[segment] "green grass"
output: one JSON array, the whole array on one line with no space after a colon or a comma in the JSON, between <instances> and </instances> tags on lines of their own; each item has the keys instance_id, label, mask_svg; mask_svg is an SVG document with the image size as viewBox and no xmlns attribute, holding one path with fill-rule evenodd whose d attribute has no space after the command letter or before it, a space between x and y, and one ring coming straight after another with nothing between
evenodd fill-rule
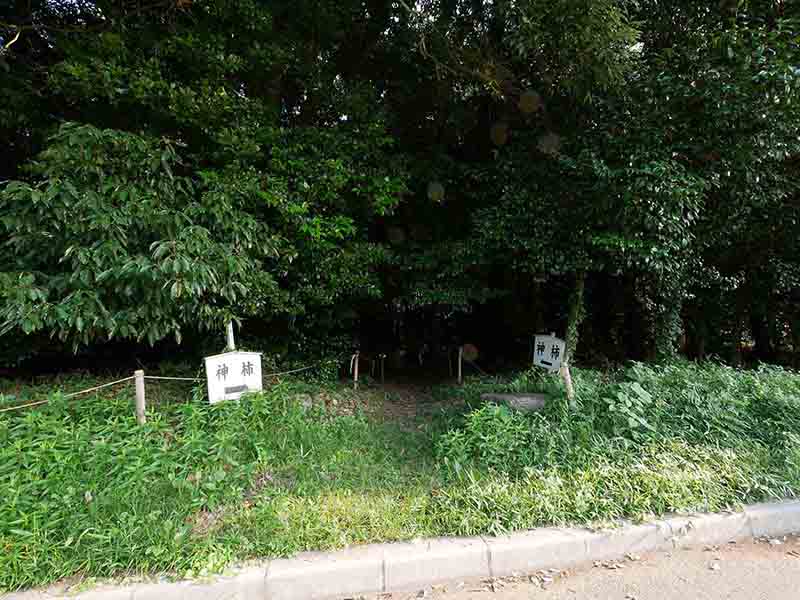
<instances>
[{"instance_id":1,"label":"green grass","mask_svg":"<svg viewBox=\"0 0 800 600\"><path fill-rule=\"evenodd\" d=\"M686 510L718 510L751 501L792 496L800 487L800 376L776 369L747 373L712 365L681 365L654 368L642 366L611 374L576 369L579 412L569 413L556 378L531 372L505 380L475 379L460 388L442 387L430 392L436 400L463 401L472 409L455 411L429 422L395 424L360 415L337 415L319 408L306 413L291 397L314 389L307 384L275 386L262 395L211 407L184 385L153 388L154 408L145 427L135 425L131 385L74 402L54 395L50 404L30 411L0 412L0 591L50 583L66 577L109 577L167 572L179 576L203 576L245 559L290 555L299 551L426 536L496 533L542 525L588 523ZM488 390L546 391L554 398L543 413L528 416L479 404L479 394ZM14 391L14 404L44 398L54 384L45 380L36 386L0 382L0 389ZM59 380L58 387L67 391L93 385L90 378Z\"/></svg>"},{"instance_id":2,"label":"green grass","mask_svg":"<svg viewBox=\"0 0 800 600\"><path fill-rule=\"evenodd\" d=\"M745 372L714 364L679 364L657 367L638 365L614 374L575 369L578 410L570 413L556 378L531 371L504 385L507 390L526 389L550 393L553 400L541 414L525 415L495 406L479 406L468 390L467 401L476 406L437 439L437 457L446 482L435 496L437 527L457 534L493 533L550 524L582 523L619 518L641 519L674 511L727 509L749 501L792 497L800 488L800 376L774 367Z\"/></svg>"},{"instance_id":3,"label":"green grass","mask_svg":"<svg viewBox=\"0 0 800 600\"><path fill-rule=\"evenodd\" d=\"M13 589L55 581L73 575L102 576L168 571L183 575L204 574L236 559L262 555L282 555L299 550L417 534L412 511L393 510L392 505L414 490L430 489L433 470L430 442L423 433L416 434L354 416L332 417L321 412L306 415L300 407L287 401L289 389L279 386L264 395L211 407L201 402L162 405L142 428L133 420L131 391L76 403L57 398L39 411L0 413L0 589ZM387 512L394 512L391 520L383 521ZM212 514L211 527L202 526Z\"/></svg>"}]
</instances>

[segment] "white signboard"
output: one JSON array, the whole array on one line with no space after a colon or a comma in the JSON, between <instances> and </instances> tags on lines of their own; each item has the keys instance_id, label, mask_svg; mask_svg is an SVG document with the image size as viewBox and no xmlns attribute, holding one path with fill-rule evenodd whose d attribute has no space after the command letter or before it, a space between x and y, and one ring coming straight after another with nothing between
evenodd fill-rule
<instances>
[{"instance_id":1,"label":"white signboard","mask_svg":"<svg viewBox=\"0 0 800 600\"><path fill-rule=\"evenodd\" d=\"M214 404L224 400L240 399L243 393L262 390L261 353L233 351L205 358L205 364L209 402Z\"/></svg>"},{"instance_id":2,"label":"white signboard","mask_svg":"<svg viewBox=\"0 0 800 600\"><path fill-rule=\"evenodd\" d=\"M561 366L565 351L566 346L565 341L552 335L536 335L534 341L534 365L542 367L551 371L558 371Z\"/></svg>"}]
</instances>

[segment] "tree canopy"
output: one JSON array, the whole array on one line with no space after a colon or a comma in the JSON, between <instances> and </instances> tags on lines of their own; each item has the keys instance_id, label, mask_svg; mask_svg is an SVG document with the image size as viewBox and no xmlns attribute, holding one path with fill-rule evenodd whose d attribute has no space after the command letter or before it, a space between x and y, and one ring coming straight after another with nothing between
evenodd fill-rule
<instances>
[{"instance_id":1,"label":"tree canopy","mask_svg":"<svg viewBox=\"0 0 800 600\"><path fill-rule=\"evenodd\" d=\"M547 329L568 333L575 352L594 359L656 358L683 350L695 357L716 354L737 362L744 340L751 340L759 359L776 359L783 350L800 357L800 202L797 188L800 62L798 8L779 0L563 0L281 1L241 0L77 1L42 0L7 5L0 13L0 296L0 333L19 349L52 338L76 350L116 339L153 344L219 330L226 320L245 321L298 353L382 337L413 346L384 323L411 312L452 321L461 341L522 338Z\"/></svg>"}]
</instances>

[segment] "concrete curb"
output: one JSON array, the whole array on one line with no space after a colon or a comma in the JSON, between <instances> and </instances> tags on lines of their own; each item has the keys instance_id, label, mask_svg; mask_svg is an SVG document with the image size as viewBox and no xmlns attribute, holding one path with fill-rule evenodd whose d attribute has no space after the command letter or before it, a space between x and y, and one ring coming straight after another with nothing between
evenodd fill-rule
<instances>
[{"instance_id":1,"label":"concrete curb","mask_svg":"<svg viewBox=\"0 0 800 600\"><path fill-rule=\"evenodd\" d=\"M641 525L625 525L617 529L603 531L545 528L493 538L445 538L415 541L406 543L369 545L332 553L306 553L291 559L274 560L261 567L252 567L212 582L189 582L142 584L120 588L97 588L81 594L67 596L37 591L2 596L2 600L41 600L57 598L71 598L81 600L195 600L330 600L384 592L413 591L432 585L473 578L507 576L518 573L532 573L545 568L566 568L585 563L623 558L626 554L668 550L685 546L721 544L750 537L777 536L800 532L800 501L750 505L741 513L702 514L674 517Z\"/></svg>"}]
</instances>

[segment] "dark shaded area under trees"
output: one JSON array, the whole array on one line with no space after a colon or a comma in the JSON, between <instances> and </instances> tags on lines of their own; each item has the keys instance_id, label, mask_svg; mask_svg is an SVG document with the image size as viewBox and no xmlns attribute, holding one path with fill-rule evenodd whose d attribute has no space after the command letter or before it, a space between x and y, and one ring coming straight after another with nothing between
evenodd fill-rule
<instances>
[{"instance_id":1,"label":"dark shaded area under trees","mask_svg":"<svg viewBox=\"0 0 800 600\"><path fill-rule=\"evenodd\" d=\"M80 355L93 363L108 354L163 356L179 346L193 352L217 345L224 322L232 318L243 325L246 341L285 358L328 355L353 348L394 355L399 366L426 352L430 361L448 345L468 342L479 346L485 369L526 361L534 332L572 333L578 359L595 363L664 358L680 352L699 359L714 355L735 363L753 359L800 365L800 146L798 10L784 1L565 0L277 1L240 0L1 2L0 8L0 366L30 366L36 357Z\"/></svg>"}]
</instances>

